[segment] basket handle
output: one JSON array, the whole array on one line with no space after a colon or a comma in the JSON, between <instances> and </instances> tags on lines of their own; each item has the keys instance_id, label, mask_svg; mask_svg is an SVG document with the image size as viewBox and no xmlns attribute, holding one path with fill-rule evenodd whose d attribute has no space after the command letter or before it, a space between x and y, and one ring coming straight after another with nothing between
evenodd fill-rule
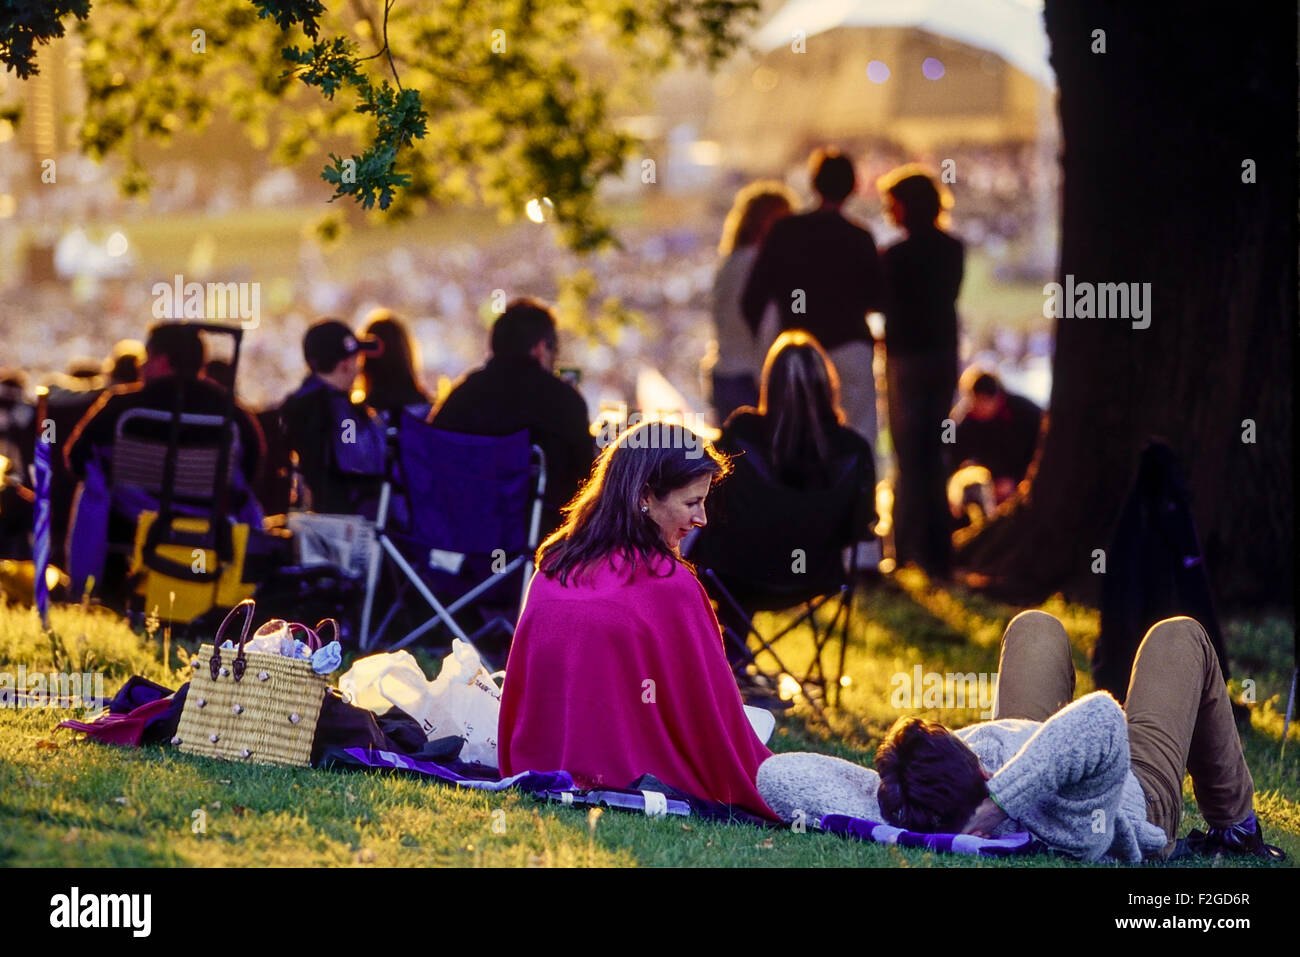
<instances>
[{"instance_id":1,"label":"basket handle","mask_svg":"<svg viewBox=\"0 0 1300 957\"><path fill-rule=\"evenodd\" d=\"M334 618L326 618L319 621L315 628L321 647L329 643L324 639L319 637L319 633L328 625L332 630L332 636L331 641L340 641L340 631L338 621Z\"/></svg>"},{"instance_id":2,"label":"basket handle","mask_svg":"<svg viewBox=\"0 0 1300 957\"><path fill-rule=\"evenodd\" d=\"M322 646L322 642L316 631L302 623L296 622L288 622L287 625L291 635L300 632L304 635L304 642L312 651L316 651Z\"/></svg>"},{"instance_id":3,"label":"basket handle","mask_svg":"<svg viewBox=\"0 0 1300 957\"><path fill-rule=\"evenodd\" d=\"M233 672L236 682L241 679L246 667L244 648L251 628L255 603L252 599L244 599L231 609L221 623L213 640L213 653L209 663L210 674L213 680L217 681L222 663L220 654L222 639L229 624L240 611L244 612L245 616L237 653L233 666Z\"/></svg>"}]
</instances>

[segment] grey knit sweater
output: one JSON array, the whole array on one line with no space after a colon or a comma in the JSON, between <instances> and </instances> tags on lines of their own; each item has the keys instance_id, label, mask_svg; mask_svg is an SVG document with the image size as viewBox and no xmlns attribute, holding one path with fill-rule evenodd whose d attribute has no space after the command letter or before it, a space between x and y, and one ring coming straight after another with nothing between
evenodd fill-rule
<instances>
[{"instance_id":1,"label":"grey knit sweater","mask_svg":"<svg viewBox=\"0 0 1300 957\"><path fill-rule=\"evenodd\" d=\"M1162 829L1147 821L1144 792L1131 769L1124 711L1109 694L1097 692L1082 697L1044 722L1004 719L972 725L954 732L973 750L991 776L988 785L991 797L1010 817L995 832L995 836L1026 829L1053 848L1084 860L1141 861L1144 855L1160 851L1168 841ZM800 811L809 819L830 813L882 821L877 796L879 777L875 771L833 757L808 753L785 753L766 759L757 772L757 787L767 804L786 820L794 820Z\"/></svg>"}]
</instances>

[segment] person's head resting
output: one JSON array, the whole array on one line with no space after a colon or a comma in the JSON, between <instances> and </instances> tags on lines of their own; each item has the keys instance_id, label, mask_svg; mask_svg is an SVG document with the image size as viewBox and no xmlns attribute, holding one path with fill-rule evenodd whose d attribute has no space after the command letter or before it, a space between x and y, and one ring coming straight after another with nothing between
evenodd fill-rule
<instances>
[{"instance_id":1,"label":"person's head resting","mask_svg":"<svg viewBox=\"0 0 1300 957\"><path fill-rule=\"evenodd\" d=\"M185 379L197 379L204 363L204 345L196 327L183 323L158 323L149 330L145 345L146 360L140 370L140 378L145 382L168 376L175 376Z\"/></svg>"},{"instance_id":2,"label":"person's head resting","mask_svg":"<svg viewBox=\"0 0 1300 957\"><path fill-rule=\"evenodd\" d=\"M839 379L833 363L815 337L803 330L788 330L779 336L768 351L761 375L759 413L766 419L773 463L779 471L811 456L816 463L827 464L830 453L830 434L845 421L840 404Z\"/></svg>"},{"instance_id":3,"label":"person's head resting","mask_svg":"<svg viewBox=\"0 0 1300 957\"><path fill-rule=\"evenodd\" d=\"M895 223L909 232L931 228L947 228L947 212L952 206L951 194L939 185L931 174L923 167L916 164L908 164L896 168L880 177L877 182L877 188L886 212Z\"/></svg>"},{"instance_id":4,"label":"person's head resting","mask_svg":"<svg viewBox=\"0 0 1300 957\"><path fill-rule=\"evenodd\" d=\"M546 305L538 299L526 297L513 299L493 324L490 337L490 347L494 358L509 363L524 361L530 357L546 371L553 371L558 345L555 319Z\"/></svg>"},{"instance_id":5,"label":"person's head resting","mask_svg":"<svg viewBox=\"0 0 1300 957\"><path fill-rule=\"evenodd\" d=\"M876 752L875 766L880 778L878 801L883 816L892 826L923 833L960 833L978 806L988 797L987 777L973 751L951 731L939 724L915 716L897 720Z\"/></svg>"},{"instance_id":6,"label":"person's head resting","mask_svg":"<svg viewBox=\"0 0 1300 957\"><path fill-rule=\"evenodd\" d=\"M337 319L328 317L316 321L306 332L303 342L304 359L313 374L336 389L349 392L358 374L361 354L377 354L382 347L376 340L356 337L345 323Z\"/></svg>"},{"instance_id":7,"label":"person's head resting","mask_svg":"<svg viewBox=\"0 0 1300 957\"><path fill-rule=\"evenodd\" d=\"M719 254L725 256L736 250L753 246L762 242L774 222L791 214L797 203L797 198L792 190L776 180L761 180L749 184L738 191L725 221L719 246Z\"/></svg>"},{"instance_id":8,"label":"person's head resting","mask_svg":"<svg viewBox=\"0 0 1300 957\"><path fill-rule=\"evenodd\" d=\"M1006 404L1005 392L999 379L995 374L977 367L970 367L963 373L959 386L960 391L968 405L968 416L977 421L988 421L999 415Z\"/></svg>"},{"instance_id":9,"label":"person's head resting","mask_svg":"<svg viewBox=\"0 0 1300 957\"><path fill-rule=\"evenodd\" d=\"M626 431L603 449L587 482L564 510L565 523L542 544L537 553L538 567L548 576L567 584L570 576L578 577L617 555L628 561L654 564L657 559L677 560L679 543L692 528L706 525L705 498L712 485L730 470L730 461L699 435L680 425L647 420Z\"/></svg>"},{"instance_id":10,"label":"person's head resting","mask_svg":"<svg viewBox=\"0 0 1300 957\"><path fill-rule=\"evenodd\" d=\"M376 354L367 354L361 364L361 372L368 400L376 393L422 392L419 382L420 361L418 347L401 318L387 308L376 308L368 314L359 339L378 341L382 350Z\"/></svg>"},{"instance_id":11,"label":"person's head resting","mask_svg":"<svg viewBox=\"0 0 1300 957\"><path fill-rule=\"evenodd\" d=\"M836 148L819 148L810 155L808 166L813 188L820 198L823 205L839 207L850 195L854 189L856 181L853 162Z\"/></svg>"}]
</instances>

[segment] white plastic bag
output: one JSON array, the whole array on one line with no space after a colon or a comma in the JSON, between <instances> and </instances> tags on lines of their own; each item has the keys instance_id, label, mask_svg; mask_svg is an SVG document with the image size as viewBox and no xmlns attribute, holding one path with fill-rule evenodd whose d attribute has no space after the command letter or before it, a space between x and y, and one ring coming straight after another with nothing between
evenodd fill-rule
<instances>
[{"instance_id":1,"label":"white plastic bag","mask_svg":"<svg viewBox=\"0 0 1300 957\"><path fill-rule=\"evenodd\" d=\"M452 653L445 658L439 675L429 686L433 701L429 711L440 719L432 731L425 731L430 740L449 735L460 735L466 742L459 757L464 761L478 763L494 768L498 767L497 750L497 729L500 707L501 690L483 665L477 651L467 643L453 638Z\"/></svg>"},{"instance_id":2,"label":"white plastic bag","mask_svg":"<svg viewBox=\"0 0 1300 957\"><path fill-rule=\"evenodd\" d=\"M402 674L405 685L413 685L417 682L427 688L428 680L413 655L404 651L370 655L356 660L350 669L340 678L339 687L349 701L356 706L375 712L385 712L393 702L380 691L380 682L385 676L391 674L395 676L393 687L398 687L395 675ZM407 711L404 704L397 705Z\"/></svg>"},{"instance_id":3,"label":"white plastic bag","mask_svg":"<svg viewBox=\"0 0 1300 957\"><path fill-rule=\"evenodd\" d=\"M461 760L497 768L497 730L501 691L472 646L454 638L451 653L445 658L437 678L429 682L412 655L405 651L372 655L358 660L340 680L340 688L356 706L379 712L395 705L418 722L429 741L456 735L466 740L460 755Z\"/></svg>"}]
</instances>

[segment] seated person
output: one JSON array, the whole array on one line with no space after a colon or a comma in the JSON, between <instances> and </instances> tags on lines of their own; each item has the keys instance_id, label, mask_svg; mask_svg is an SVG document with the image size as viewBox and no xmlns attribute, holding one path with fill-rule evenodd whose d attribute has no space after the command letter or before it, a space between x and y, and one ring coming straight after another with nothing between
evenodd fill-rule
<instances>
[{"instance_id":1,"label":"seated person","mask_svg":"<svg viewBox=\"0 0 1300 957\"><path fill-rule=\"evenodd\" d=\"M1060 621L1040 611L1025 611L1012 620L1003 636L995 719L953 731L913 716L897 721L876 753L877 773L821 754L786 754L769 759L758 771L758 788L773 809L788 818L799 808L809 817L837 813L879 820L913 831L999 836L1024 829L1053 849L1087 861L1106 859L1135 863L1147 858L1165 858L1173 851L1183 805L1183 771L1190 772L1198 804L1211 829L1206 836L1193 831L1188 845L1203 852L1245 853L1276 859L1283 853L1265 844L1253 807L1253 788L1216 655L1201 625L1188 617L1165 619L1147 633L1134 664L1124 708L1105 692L1093 692L1071 703L1075 678L1068 637Z\"/></svg>"},{"instance_id":2,"label":"seated person","mask_svg":"<svg viewBox=\"0 0 1300 957\"><path fill-rule=\"evenodd\" d=\"M972 366L963 374L960 385L962 398L953 413L956 424L953 461L964 467L979 466L986 470L992 485L992 500L995 507L1011 496L1019 482L1025 477L1036 450L1043 413L1033 402L1024 397L1006 392L997 376Z\"/></svg>"},{"instance_id":3,"label":"seated person","mask_svg":"<svg viewBox=\"0 0 1300 957\"><path fill-rule=\"evenodd\" d=\"M560 509L572 498L590 470L596 448L589 429L587 406L578 391L553 373L558 346L554 317L543 303L525 297L510 302L491 330L491 356L483 367L466 375L430 415L429 424L446 431L487 436L504 436L527 430L531 440L545 453L547 474L543 533L548 533L560 525Z\"/></svg>"},{"instance_id":4,"label":"seated person","mask_svg":"<svg viewBox=\"0 0 1300 957\"><path fill-rule=\"evenodd\" d=\"M303 340L303 354L310 371L298 390L285 399L280 409L281 432L288 447L296 456L305 494L298 504L301 508L319 513L373 516L386 466L386 440L383 426L369 406L351 401L351 390L358 375L360 354L380 351L376 340L355 337L344 323L327 317L310 326Z\"/></svg>"},{"instance_id":5,"label":"seated person","mask_svg":"<svg viewBox=\"0 0 1300 957\"><path fill-rule=\"evenodd\" d=\"M94 485L102 493L112 484L112 452L118 420L128 409L148 409L173 413L179 390L184 414L227 415L233 400L227 390L199 376L204 360L204 346L197 330L183 323L160 323L151 329L145 346L146 360L140 370L141 382L115 386L105 391L75 427L64 449L65 464L73 476L84 482L72 533L75 541L81 541L76 523L98 521L80 510L88 506L84 486ZM255 485L266 446L259 426L247 412L235 404L233 419L237 428L237 445L232 451L238 467L227 493L231 515L260 528L262 517L261 508L249 490ZM114 494L108 519L107 540L115 544L132 541L139 512L158 507L154 501ZM137 437L158 442L169 441L171 426L168 421L140 422L128 426ZM92 561L87 573L98 575L99 556ZM89 525L83 525L80 534L98 538ZM78 565L79 557L70 553L70 564ZM73 584L84 581L78 568ZM181 443L187 439L182 429ZM96 473L90 481L92 467Z\"/></svg>"},{"instance_id":6,"label":"seated person","mask_svg":"<svg viewBox=\"0 0 1300 957\"><path fill-rule=\"evenodd\" d=\"M815 594L836 588L844 578L841 550L856 543L873 539L876 520L874 460L871 447L856 431L846 427L838 398L838 379L833 365L813 336L801 330L782 333L768 352L762 375L759 409L743 407L729 417L718 443L719 450L734 457L735 471L717 490L714 523L700 533L688 550L691 561L713 570L748 614L765 607L787 607L793 602L782 596L795 590ZM748 635L748 620L737 617L728 602L721 602L719 615L736 639L728 642L728 653L737 667L745 663L744 636ZM792 571L792 551L801 549L806 565Z\"/></svg>"},{"instance_id":7,"label":"seated person","mask_svg":"<svg viewBox=\"0 0 1300 957\"><path fill-rule=\"evenodd\" d=\"M362 330L362 338L377 340L383 346L379 354L366 356L361 363L361 376L366 403L378 413L388 426L397 426L404 410L422 419L427 418L431 403L419 380L420 362L418 348L403 321L388 309L378 308L371 311Z\"/></svg>"},{"instance_id":8,"label":"seated person","mask_svg":"<svg viewBox=\"0 0 1300 957\"><path fill-rule=\"evenodd\" d=\"M754 774L769 753L750 726L722 650L719 627L703 588L677 552L689 530L706 524L704 500L713 482L729 467L727 461L698 436L678 425L645 421L606 447L578 497L565 509L566 523L543 543L509 655L499 717L499 767L504 776L528 770L567 770L581 787L626 787L645 774L698 798L727 803L775 820L754 786Z\"/></svg>"}]
</instances>

